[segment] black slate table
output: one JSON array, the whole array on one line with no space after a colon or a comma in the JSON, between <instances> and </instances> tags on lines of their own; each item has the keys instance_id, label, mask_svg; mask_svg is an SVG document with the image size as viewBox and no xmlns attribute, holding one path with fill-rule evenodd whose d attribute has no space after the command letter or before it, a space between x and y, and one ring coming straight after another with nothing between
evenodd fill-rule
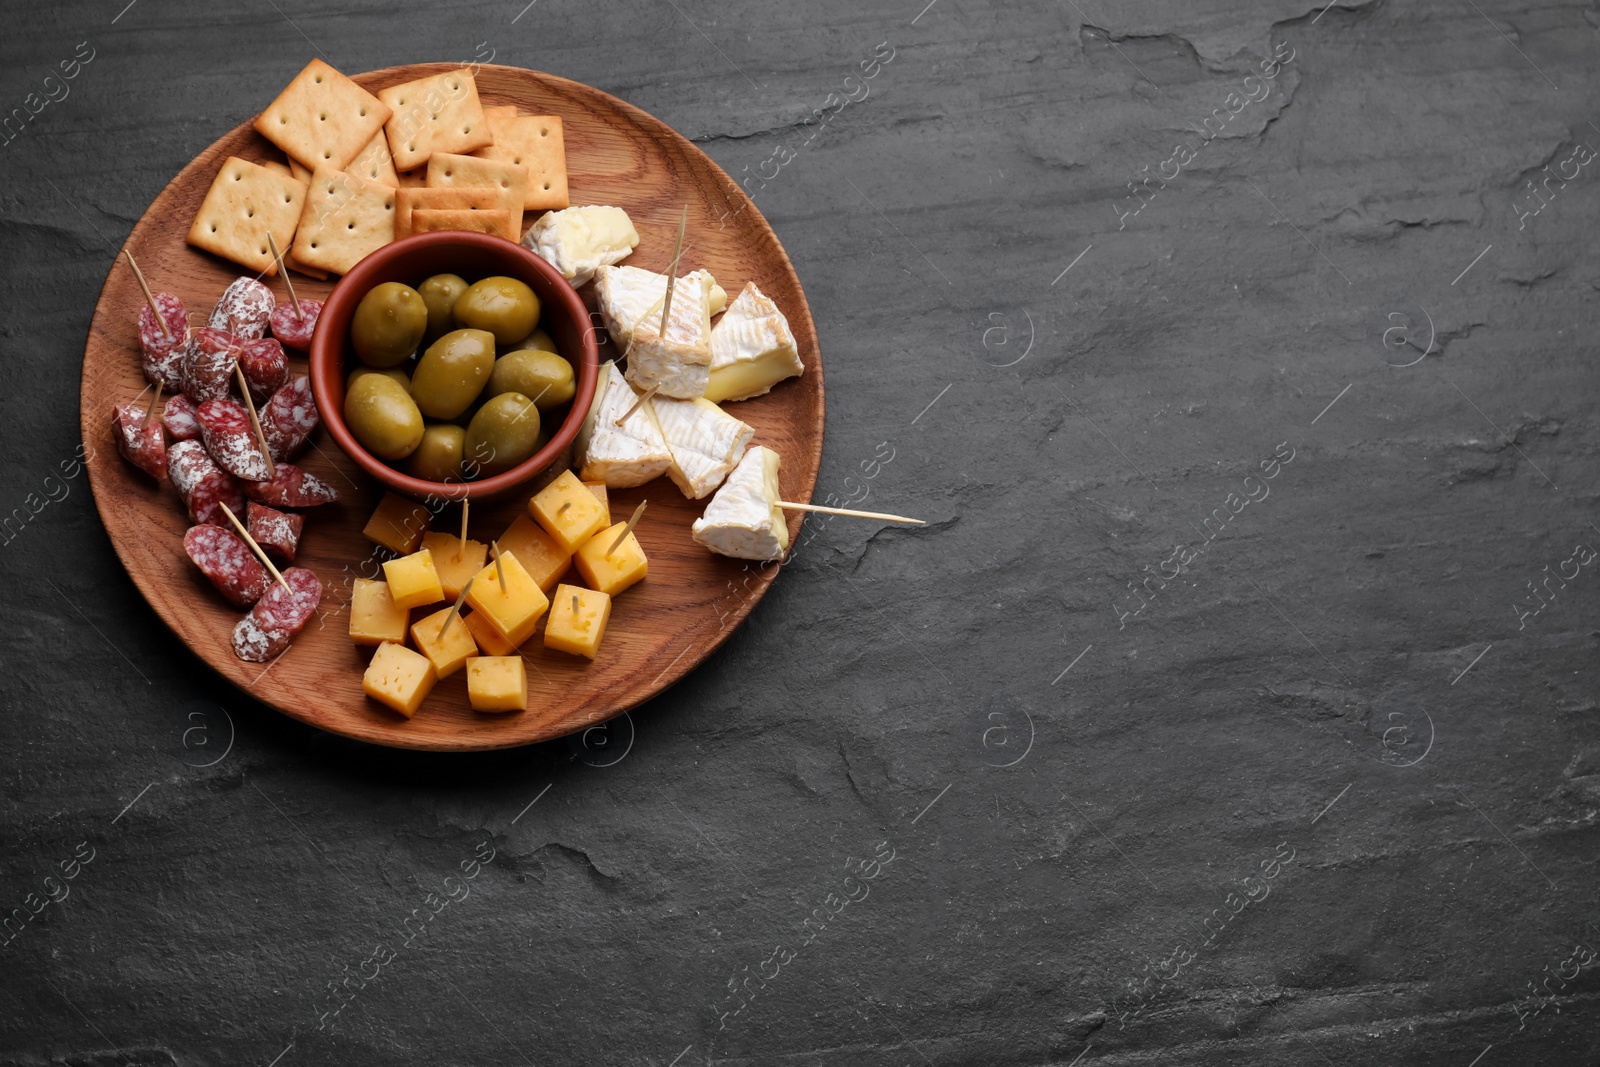
<instances>
[{"instance_id":1,"label":"black slate table","mask_svg":"<svg viewBox=\"0 0 1600 1067\"><path fill-rule=\"evenodd\" d=\"M570 1064L1021 1065L1246 1064L1594 1065L1600 1055L1600 739L1597 717L1596 338L1600 19L1594 4L1424 0L796 4L738 8L695 0L433 4L8 3L0 46L3 413L4 807L0 820L0 1062L8 1064ZM302 728L221 684L161 626L119 568L75 464L79 362L92 304L124 236L157 192L197 151L256 111L314 54L347 71L487 54L599 86L669 121L752 189L806 283L826 354L829 417L820 495L930 519L922 530L838 520L816 525L765 601L724 649L665 697L590 735L529 749L461 758L376 750ZM819 135L803 124L873 54L892 56Z\"/></svg>"}]
</instances>

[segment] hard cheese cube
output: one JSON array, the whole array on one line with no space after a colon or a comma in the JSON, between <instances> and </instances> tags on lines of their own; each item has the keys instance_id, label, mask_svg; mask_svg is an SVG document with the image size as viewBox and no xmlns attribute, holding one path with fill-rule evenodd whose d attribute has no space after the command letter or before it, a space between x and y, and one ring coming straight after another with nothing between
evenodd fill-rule
<instances>
[{"instance_id":1,"label":"hard cheese cube","mask_svg":"<svg viewBox=\"0 0 1600 1067\"><path fill-rule=\"evenodd\" d=\"M626 527L626 523L618 523L598 533L578 549L574 559L577 569L591 588L613 597L646 577L648 562L635 535L631 531L613 551L607 551Z\"/></svg>"},{"instance_id":2,"label":"hard cheese cube","mask_svg":"<svg viewBox=\"0 0 1600 1067\"><path fill-rule=\"evenodd\" d=\"M431 514L426 506L392 492L386 492L379 505L364 528L363 533L368 539L402 556L416 551L427 529Z\"/></svg>"},{"instance_id":3,"label":"hard cheese cube","mask_svg":"<svg viewBox=\"0 0 1600 1067\"><path fill-rule=\"evenodd\" d=\"M472 657L478 655L478 648L470 631L462 619L457 617L440 633L444 623L451 615L453 608L444 608L420 620L409 628L412 638L417 647L433 665L437 677L444 678L458 670Z\"/></svg>"},{"instance_id":4,"label":"hard cheese cube","mask_svg":"<svg viewBox=\"0 0 1600 1067\"><path fill-rule=\"evenodd\" d=\"M501 656L475 657L467 661L467 678L469 701L474 710L482 712L504 712L525 710L527 705L527 690L524 665L521 656Z\"/></svg>"},{"instance_id":5,"label":"hard cheese cube","mask_svg":"<svg viewBox=\"0 0 1600 1067\"><path fill-rule=\"evenodd\" d=\"M549 605L547 597L514 554L501 550L501 562L505 567L506 589L502 592L496 564L492 563L477 574L467 597L467 602L513 646L520 646L533 635L537 622Z\"/></svg>"},{"instance_id":6,"label":"hard cheese cube","mask_svg":"<svg viewBox=\"0 0 1600 1067\"><path fill-rule=\"evenodd\" d=\"M358 579L355 583L350 609L349 633L353 642L359 645L377 646L387 642L403 643L406 635L408 616L407 610L396 606L386 581Z\"/></svg>"},{"instance_id":7,"label":"hard cheese cube","mask_svg":"<svg viewBox=\"0 0 1600 1067\"><path fill-rule=\"evenodd\" d=\"M605 516L603 526L611 525L607 487L604 482L594 482L586 481L582 483L596 498L600 503Z\"/></svg>"},{"instance_id":8,"label":"hard cheese cube","mask_svg":"<svg viewBox=\"0 0 1600 1067\"><path fill-rule=\"evenodd\" d=\"M383 566L391 595L397 607L404 609L432 604L443 599L445 595L430 551L425 548L399 559L385 562Z\"/></svg>"},{"instance_id":9,"label":"hard cheese cube","mask_svg":"<svg viewBox=\"0 0 1600 1067\"><path fill-rule=\"evenodd\" d=\"M433 664L424 656L395 642L380 645L364 675L362 685L364 693L410 719L438 679Z\"/></svg>"},{"instance_id":10,"label":"hard cheese cube","mask_svg":"<svg viewBox=\"0 0 1600 1067\"><path fill-rule=\"evenodd\" d=\"M487 558L487 546L470 538L463 544L457 536L445 533L430 532L424 535L421 545L432 553L434 563L445 597L453 600L458 595L468 579L482 569Z\"/></svg>"},{"instance_id":11,"label":"hard cheese cube","mask_svg":"<svg viewBox=\"0 0 1600 1067\"><path fill-rule=\"evenodd\" d=\"M557 587L544 635L545 647L594 659L606 628L611 608L611 598L607 593L562 583Z\"/></svg>"},{"instance_id":12,"label":"hard cheese cube","mask_svg":"<svg viewBox=\"0 0 1600 1067\"><path fill-rule=\"evenodd\" d=\"M569 470L563 472L529 501L529 512L544 530L569 554L606 524L607 511L575 475Z\"/></svg>"},{"instance_id":13,"label":"hard cheese cube","mask_svg":"<svg viewBox=\"0 0 1600 1067\"><path fill-rule=\"evenodd\" d=\"M528 515L521 515L513 522L497 542L502 553L513 553L543 591L548 592L564 577L571 565L571 552L563 550L549 534Z\"/></svg>"},{"instance_id":14,"label":"hard cheese cube","mask_svg":"<svg viewBox=\"0 0 1600 1067\"><path fill-rule=\"evenodd\" d=\"M516 654L517 649L504 638L484 616L476 612L464 615L467 626L479 648L491 656L508 656Z\"/></svg>"}]
</instances>

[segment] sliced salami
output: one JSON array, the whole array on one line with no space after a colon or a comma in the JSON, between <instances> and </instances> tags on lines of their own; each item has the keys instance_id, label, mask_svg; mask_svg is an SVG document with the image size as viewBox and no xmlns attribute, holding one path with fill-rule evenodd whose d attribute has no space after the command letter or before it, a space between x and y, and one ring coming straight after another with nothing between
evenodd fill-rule
<instances>
[{"instance_id":1,"label":"sliced salami","mask_svg":"<svg viewBox=\"0 0 1600 1067\"><path fill-rule=\"evenodd\" d=\"M184 536L184 547L189 557L200 570L231 603L240 608L248 608L260 599L270 579L268 573L243 540L230 529L210 524L201 524L190 528Z\"/></svg>"},{"instance_id":2,"label":"sliced salami","mask_svg":"<svg viewBox=\"0 0 1600 1067\"><path fill-rule=\"evenodd\" d=\"M286 347L299 351L308 350L314 332L314 328L323 306L321 302L313 300L300 300L297 305L292 303L279 304L270 315L271 333ZM296 307L300 310L297 316Z\"/></svg>"},{"instance_id":3,"label":"sliced salami","mask_svg":"<svg viewBox=\"0 0 1600 1067\"><path fill-rule=\"evenodd\" d=\"M204 327L194 331L185 364L183 392L197 404L228 396L234 375L234 369L242 352L240 339L225 330Z\"/></svg>"},{"instance_id":4,"label":"sliced salami","mask_svg":"<svg viewBox=\"0 0 1600 1067\"><path fill-rule=\"evenodd\" d=\"M257 279L241 276L228 286L211 312L207 325L212 328L236 333L243 341L263 337L276 302L270 289Z\"/></svg>"},{"instance_id":5,"label":"sliced salami","mask_svg":"<svg viewBox=\"0 0 1600 1067\"><path fill-rule=\"evenodd\" d=\"M250 534L262 547L287 562L293 562L304 523L303 515L282 512L252 501L248 505L247 527Z\"/></svg>"},{"instance_id":6,"label":"sliced salami","mask_svg":"<svg viewBox=\"0 0 1600 1067\"><path fill-rule=\"evenodd\" d=\"M113 431L119 452L132 464L159 481L166 479L167 457L161 422L152 418L147 422L145 417L148 409L132 403L121 403L114 406Z\"/></svg>"},{"instance_id":7,"label":"sliced salami","mask_svg":"<svg viewBox=\"0 0 1600 1067\"><path fill-rule=\"evenodd\" d=\"M178 297L164 292L155 294L155 301L162 313L159 321L147 303L139 312L138 325L143 371L148 382L162 385L174 395L183 387L183 367L189 335L186 307ZM167 331L163 332L161 321L166 323Z\"/></svg>"},{"instance_id":8,"label":"sliced salami","mask_svg":"<svg viewBox=\"0 0 1600 1067\"><path fill-rule=\"evenodd\" d=\"M284 385L288 378L288 362L282 344L274 338L259 338L242 342L239 364L243 370L252 398L258 405Z\"/></svg>"},{"instance_id":9,"label":"sliced salami","mask_svg":"<svg viewBox=\"0 0 1600 1067\"><path fill-rule=\"evenodd\" d=\"M299 376L279 389L258 413L273 461L285 461L293 458L320 423L320 416L312 395L309 377Z\"/></svg>"},{"instance_id":10,"label":"sliced salami","mask_svg":"<svg viewBox=\"0 0 1600 1067\"><path fill-rule=\"evenodd\" d=\"M179 441L199 439L201 432L200 427L196 418L197 406L186 396L180 393L169 398L163 408L162 423L168 435Z\"/></svg>"},{"instance_id":11,"label":"sliced salami","mask_svg":"<svg viewBox=\"0 0 1600 1067\"><path fill-rule=\"evenodd\" d=\"M246 505L242 482L214 463L199 440L177 442L168 452L168 475L184 501L191 519L196 522L223 525L228 521L221 507L224 503L237 515Z\"/></svg>"},{"instance_id":12,"label":"sliced salami","mask_svg":"<svg viewBox=\"0 0 1600 1067\"><path fill-rule=\"evenodd\" d=\"M268 463L262 453L247 409L238 401L230 397L206 401L198 406L196 417L201 429L201 439L208 453L215 463L230 474L247 481L255 482L265 480L269 475Z\"/></svg>"},{"instance_id":13,"label":"sliced salami","mask_svg":"<svg viewBox=\"0 0 1600 1067\"><path fill-rule=\"evenodd\" d=\"M321 584L312 571L302 568L290 568L282 573L289 589L275 581L270 581L266 590L247 616L240 620L233 632L233 647L238 657L249 662L266 662L286 650L294 637L314 615L319 604L322 591Z\"/></svg>"},{"instance_id":14,"label":"sliced salami","mask_svg":"<svg viewBox=\"0 0 1600 1067\"><path fill-rule=\"evenodd\" d=\"M295 465L286 462L276 463L276 476L267 480L244 483L244 491L251 500L277 507L307 507L332 502L338 499L338 494L331 486Z\"/></svg>"}]
</instances>

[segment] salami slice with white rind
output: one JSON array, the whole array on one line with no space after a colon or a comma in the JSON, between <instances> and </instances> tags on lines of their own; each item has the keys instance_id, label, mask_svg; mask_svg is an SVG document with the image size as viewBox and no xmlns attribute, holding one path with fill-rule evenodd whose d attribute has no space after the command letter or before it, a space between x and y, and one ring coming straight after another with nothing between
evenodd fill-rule
<instances>
[{"instance_id":1,"label":"salami slice with white rind","mask_svg":"<svg viewBox=\"0 0 1600 1067\"><path fill-rule=\"evenodd\" d=\"M267 662L286 650L294 637L314 615L319 604L322 591L321 584L312 571L302 568L291 568L282 572L289 589L273 580L249 613L235 627L232 637L234 650L238 657L249 662Z\"/></svg>"},{"instance_id":2,"label":"salami slice with white rind","mask_svg":"<svg viewBox=\"0 0 1600 1067\"><path fill-rule=\"evenodd\" d=\"M183 374L189 335L186 309L181 299L165 292L155 294L155 300L162 312L160 321L147 304L138 313L138 326L143 372L148 382L161 385L171 394L177 394L183 388ZM167 332L162 331L161 320L166 322Z\"/></svg>"},{"instance_id":3,"label":"salami slice with white rind","mask_svg":"<svg viewBox=\"0 0 1600 1067\"><path fill-rule=\"evenodd\" d=\"M241 276L228 286L213 309L207 324L211 328L234 332L244 341L264 336L276 301L270 289L257 279Z\"/></svg>"},{"instance_id":4,"label":"salami slice with white rind","mask_svg":"<svg viewBox=\"0 0 1600 1067\"><path fill-rule=\"evenodd\" d=\"M208 453L215 463L230 474L250 482L262 481L270 476L267 461L263 455L248 412L242 403L229 397L206 401L198 406L196 417L201 429L201 439Z\"/></svg>"},{"instance_id":5,"label":"salami slice with white rind","mask_svg":"<svg viewBox=\"0 0 1600 1067\"><path fill-rule=\"evenodd\" d=\"M244 483L244 491L251 500L277 507L310 507L338 500L338 494L331 486L295 465L284 462L275 464L275 477L262 481Z\"/></svg>"},{"instance_id":6,"label":"salami slice with white rind","mask_svg":"<svg viewBox=\"0 0 1600 1067\"><path fill-rule=\"evenodd\" d=\"M185 551L198 568L234 606L248 608L259 600L270 580L268 573L243 540L230 529L208 524L190 527L184 538Z\"/></svg>"},{"instance_id":7,"label":"salami slice with white rind","mask_svg":"<svg viewBox=\"0 0 1600 1067\"><path fill-rule=\"evenodd\" d=\"M271 332L285 347L303 352L309 349L316 323L323 306L321 302L314 300L300 300L298 304L300 315L296 315L295 304L289 303L279 304L270 315Z\"/></svg>"},{"instance_id":8,"label":"salami slice with white rind","mask_svg":"<svg viewBox=\"0 0 1600 1067\"><path fill-rule=\"evenodd\" d=\"M245 507L246 501L241 481L214 463L199 440L177 442L168 452L167 474L184 501L191 519L196 522L222 525L229 522L221 506L225 504L237 515Z\"/></svg>"},{"instance_id":9,"label":"salami slice with white rind","mask_svg":"<svg viewBox=\"0 0 1600 1067\"><path fill-rule=\"evenodd\" d=\"M312 394L309 377L299 376L277 390L258 413L272 459L279 462L292 459L320 423L320 417Z\"/></svg>"}]
</instances>

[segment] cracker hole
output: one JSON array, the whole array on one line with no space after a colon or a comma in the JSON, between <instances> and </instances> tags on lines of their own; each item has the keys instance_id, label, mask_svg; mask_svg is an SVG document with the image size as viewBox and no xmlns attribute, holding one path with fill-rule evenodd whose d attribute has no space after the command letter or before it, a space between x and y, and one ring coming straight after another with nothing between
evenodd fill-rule
<instances>
[{"instance_id":1,"label":"cracker hole","mask_svg":"<svg viewBox=\"0 0 1600 1067\"><path fill-rule=\"evenodd\" d=\"M551 187L550 183L546 182L543 187L545 190L549 190Z\"/></svg>"},{"instance_id":2,"label":"cracker hole","mask_svg":"<svg viewBox=\"0 0 1600 1067\"><path fill-rule=\"evenodd\" d=\"M287 116L280 116L280 124L287 124L288 120Z\"/></svg>"},{"instance_id":3,"label":"cracker hole","mask_svg":"<svg viewBox=\"0 0 1600 1067\"><path fill-rule=\"evenodd\" d=\"M347 223L347 230L354 230L355 228L354 223Z\"/></svg>"},{"instance_id":4,"label":"cracker hole","mask_svg":"<svg viewBox=\"0 0 1600 1067\"><path fill-rule=\"evenodd\" d=\"M210 225L210 231L214 233L217 232L217 228L215 224Z\"/></svg>"},{"instance_id":5,"label":"cracker hole","mask_svg":"<svg viewBox=\"0 0 1600 1067\"><path fill-rule=\"evenodd\" d=\"M326 113L321 113L319 116L319 121L326 121L327 117Z\"/></svg>"},{"instance_id":6,"label":"cracker hole","mask_svg":"<svg viewBox=\"0 0 1600 1067\"><path fill-rule=\"evenodd\" d=\"M242 180L242 176L236 172L234 175L234 181L238 181Z\"/></svg>"},{"instance_id":7,"label":"cracker hole","mask_svg":"<svg viewBox=\"0 0 1600 1067\"><path fill-rule=\"evenodd\" d=\"M314 249L318 247L318 243L315 241L310 242L310 247Z\"/></svg>"},{"instance_id":8,"label":"cracker hole","mask_svg":"<svg viewBox=\"0 0 1600 1067\"><path fill-rule=\"evenodd\" d=\"M319 74L314 76L314 81L319 84L323 81L322 76Z\"/></svg>"}]
</instances>

